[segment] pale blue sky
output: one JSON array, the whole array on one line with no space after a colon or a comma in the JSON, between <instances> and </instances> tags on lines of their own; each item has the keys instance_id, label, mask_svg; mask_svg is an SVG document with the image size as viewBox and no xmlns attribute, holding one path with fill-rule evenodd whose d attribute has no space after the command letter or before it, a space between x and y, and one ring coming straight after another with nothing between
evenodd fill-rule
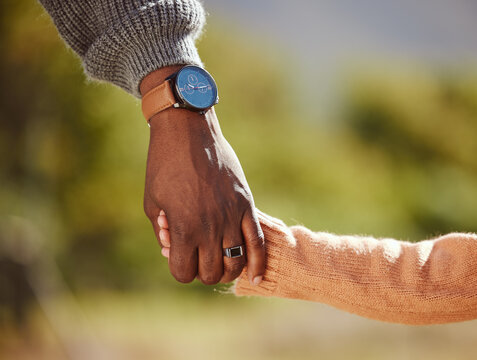
<instances>
[{"instance_id":1,"label":"pale blue sky","mask_svg":"<svg viewBox=\"0 0 477 360\"><path fill-rule=\"evenodd\" d=\"M283 53L287 59L292 58L295 62L294 66L301 70L296 74L298 87L313 84L313 99L304 97L302 106L309 106L310 101L321 101L322 105L332 103L335 98L335 87L339 80L340 71L346 66L351 66L355 63L360 64L369 59L379 59L382 63L388 61L392 64L407 63L417 63L431 67L458 67L462 64L477 63L477 0L306 0L281 1L273 0L202 0L211 18L220 18L221 25L229 23L236 29L244 29L244 37L262 38L266 43L278 49L273 55Z\"/></svg>"},{"instance_id":2,"label":"pale blue sky","mask_svg":"<svg viewBox=\"0 0 477 360\"><path fill-rule=\"evenodd\" d=\"M477 58L477 0L330 0L324 1L304 0L284 1L262 0L204 0L205 7L212 16L218 16L231 22L234 26L247 28L246 32L257 31L274 42L295 50L298 56L310 59L315 58L324 62L334 62L338 58L374 53L385 55L422 59L427 61L452 62Z\"/></svg>"}]
</instances>

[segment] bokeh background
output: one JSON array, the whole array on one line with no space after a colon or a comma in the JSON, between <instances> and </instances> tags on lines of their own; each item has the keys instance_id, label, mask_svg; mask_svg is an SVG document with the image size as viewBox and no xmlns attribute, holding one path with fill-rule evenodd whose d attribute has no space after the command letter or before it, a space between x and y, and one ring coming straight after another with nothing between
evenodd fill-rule
<instances>
[{"instance_id":1,"label":"bokeh background","mask_svg":"<svg viewBox=\"0 0 477 360\"><path fill-rule=\"evenodd\" d=\"M78 59L61 42L48 16L34 0L1 1L0 6L0 359L382 359L475 359L477 322L427 327L412 327L381 323L347 314L321 304L273 299L234 298L225 287L177 284L170 275L142 206L142 200L148 132L137 100L113 86L86 81ZM451 231L477 232L477 10L474 0L432 1L259 1L205 0L209 14L207 30L198 44L201 56L218 83L222 102L216 108L224 133L239 156L259 208L291 224L301 223L314 230L393 237L413 242Z\"/></svg>"}]
</instances>

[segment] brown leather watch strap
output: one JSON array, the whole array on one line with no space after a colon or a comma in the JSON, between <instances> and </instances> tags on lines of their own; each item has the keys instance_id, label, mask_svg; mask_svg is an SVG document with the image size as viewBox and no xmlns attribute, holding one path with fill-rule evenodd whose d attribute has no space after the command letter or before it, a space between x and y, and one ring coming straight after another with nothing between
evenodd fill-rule
<instances>
[{"instance_id":1,"label":"brown leather watch strap","mask_svg":"<svg viewBox=\"0 0 477 360\"><path fill-rule=\"evenodd\" d=\"M160 85L154 88L145 94L142 99L142 108L143 114L147 121L147 122L156 114L172 106L176 103L176 100L171 87L171 80L167 80Z\"/></svg>"}]
</instances>

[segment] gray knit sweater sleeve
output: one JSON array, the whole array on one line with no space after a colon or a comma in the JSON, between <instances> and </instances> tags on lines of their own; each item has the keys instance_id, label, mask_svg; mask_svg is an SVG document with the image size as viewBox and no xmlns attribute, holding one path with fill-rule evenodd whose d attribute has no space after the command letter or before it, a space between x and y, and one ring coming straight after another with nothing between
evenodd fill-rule
<instances>
[{"instance_id":1,"label":"gray knit sweater sleeve","mask_svg":"<svg viewBox=\"0 0 477 360\"><path fill-rule=\"evenodd\" d=\"M149 72L168 65L185 64L202 65L194 43L201 31L205 22L205 13L199 0L39 0L52 18L59 32L69 46L81 57L86 74L93 78L113 83L140 98L139 87L140 82Z\"/></svg>"}]
</instances>

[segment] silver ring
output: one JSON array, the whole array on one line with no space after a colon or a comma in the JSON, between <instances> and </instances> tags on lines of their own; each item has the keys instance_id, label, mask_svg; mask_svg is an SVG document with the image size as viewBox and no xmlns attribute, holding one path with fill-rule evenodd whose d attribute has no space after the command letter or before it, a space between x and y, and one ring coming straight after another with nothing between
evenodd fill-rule
<instances>
[{"instance_id":1,"label":"silver ring","mask_svg":"<svg viewBox=\"0 0 477 360\"><path fill-rule=\"evenodd\" d=\"M228 257L229 258L235 258L240 257L244 255L244 249L242 245L238 246L227 248L224 249L224 256Z\"/></svg>"}]
</instances>

